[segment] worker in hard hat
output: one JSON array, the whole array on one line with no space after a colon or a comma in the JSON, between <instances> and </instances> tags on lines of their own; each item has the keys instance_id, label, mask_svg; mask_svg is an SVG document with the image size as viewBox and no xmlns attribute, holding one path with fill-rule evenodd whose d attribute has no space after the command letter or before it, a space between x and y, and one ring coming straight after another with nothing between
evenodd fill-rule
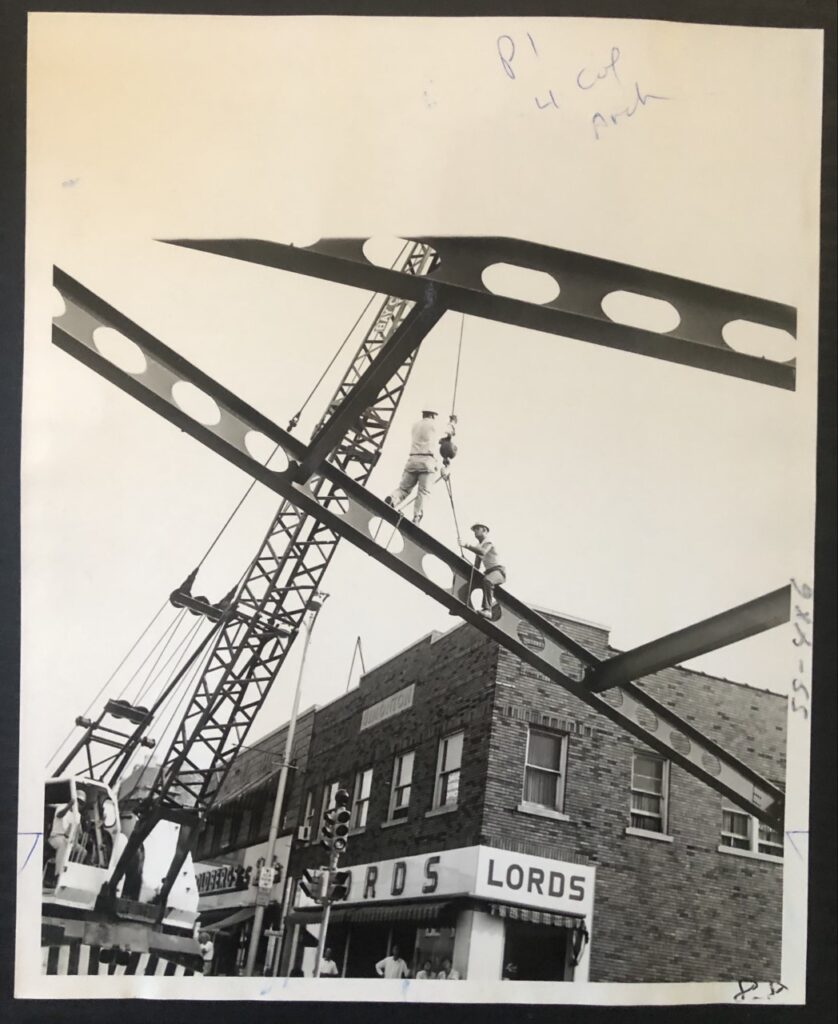
<instances>
[{"instance_id":1,"label":"worker in hard hat","mask_svg":"<svg viewBox=\"0 0 838 1024\"><path fill-rule=\"evenodd\" d=\"M505 568L501 563L493 541L488 538L489 527L482 523L475 523L471 528L475 536L477 543L473 544L462 544L463 548L474 553L478 556L474 565L483 568L483 605L481 609L481 614L491 619L496 603L494 593L495 587L506 582L506 573Z\"/></svg>"},{"instance_id":2,"label":"worker in hard hat","mask_svg":"<svg viewBox=\"0 0 838 1024\"><path fill-rule=\"evenodd\" d=\"M438 438L437 412L427 409L422 411L422 418L411 427L411 441L409 455L398 487L385 500L388 505L397 506L407 499L414 487L418 488L414 506L413 523L418 524L423 516L425 498L429 495L431 478L436 468L436 457ZM453 413L449 420L447 435L449 439L455 434L456 417Z\"/></svg>"}]
</instances>

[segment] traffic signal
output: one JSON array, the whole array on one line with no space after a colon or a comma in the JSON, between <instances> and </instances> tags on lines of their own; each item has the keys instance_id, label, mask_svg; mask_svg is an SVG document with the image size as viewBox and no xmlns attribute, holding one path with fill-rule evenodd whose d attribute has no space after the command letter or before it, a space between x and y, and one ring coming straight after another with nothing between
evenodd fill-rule
<instances>
[{"instance_id":1,"label":"traffic signal","mask_svg":"<svg viewBox=\"0 0 838 1024\"><path fill-rule=\"evenodd\" d=\"M302 873L299 882L299 887L308 899L318 902L322 899L322 886L323 876L321 872L305 869Z\"/></svg>"},{"instance_id":2,"label":"traffic signal","mask_svg":"<svg viewBox=\"0 0 838 1024\"><path fill-rule=\"evenodd\" d=\"M324 813L321 831L321 845L331 853L341 854L346 848L351 814L349 806L351 801L350 793L345 789L337 789L334 798L334 804Z\"/></svg>"},{"instance_id":3,"label":"traffic signal","mask_svg":"<svg viewBox=\"0 0 838 1024\"><path fill-rule=\"evenodd\" d=\"M333 847L335 824L335 810L331 808L325 812L321 829L321 836L320 845L331 853Z\"/></svg>"},{"instance_id":4,"label":"traffic signal","mask_svg":"<svg viewBox=\"0 0 838 1024\"><path fill-rule=\"evenodd\" d=\"M346 848L348 840L349 826L351 815L349 807L350 801L350 795L346 789L339 789L335 796L335 802L332 847L337 853L342 853Z\"/></svg>"},{"instance_id":5,"label":"traffic signal","mask_svg":"<svg viewBox=\"0 0 838 1024\"><path fill-rule=\"evenodd\" d=\"M329 902L334 902L346 899L348 895L351 883L351 872L346 870L332 872L331 877L328 895Z\"/></svg>"}]
</instances>

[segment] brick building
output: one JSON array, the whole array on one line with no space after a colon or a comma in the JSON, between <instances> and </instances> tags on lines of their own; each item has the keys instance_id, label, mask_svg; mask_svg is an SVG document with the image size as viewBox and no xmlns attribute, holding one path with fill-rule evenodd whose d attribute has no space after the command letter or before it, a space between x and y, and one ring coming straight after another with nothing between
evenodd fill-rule
<instances>
[{"instance_id":1,"label":"brick building","mask_svg":"<svg viewBox=\"0 0 838 1024\"><path fill-rule=\"evenodd\" d=\"M519 980L702 981L779 975L781 946L782 838L723 801L720 796L464 623L443 634L431 634L367 673L357 689L306 716L299 743L299 763L287 804L283 861L288 914L281 967L310 969L320 913L294 884L304 870L321 866L327 857L317 841L322 818L340 784L352 795L352 831L341 865L352 871L348 897L333 907L327 940L343 975L368 977L395 942L412 970L449 959L464 979L497 979L514 962ZM667 669L639 684L770 780L784 784L786 700L779 695L683 669ZM600 657L612 656L607 629L560 616L547 616ZM243 814L240 793L219 806L213 832L242 847L232 817ZM202 847L208 858L236 856L208 831ZM250 788L267 805L274 786L270 776L254 777ZM264 809L257 829L254 804L248 842L268 836ZM569 656L563 670L577 674L582 668ZM281 731L259 744L280 747Z\"/></svg>"},{"instance_id":2,"label":"brick building","mask_svg":"<svg viewBox=\"0 0 838 1024\"><path fill-rule=\"evenodd\" d=\"M278 777L284 756L288 726L284 726L241 751L232 766L201 832L195 859L196 881L199 893L200 928L208 932L214 941L213 973L227 975L239 974L246 961L260 869L266 865L268 836ZM300 812L298 807L300 786L296 776L305 772L315 720L315 711L309 708L298 716L292 749L290 772L282 814L283 829L275 848L273 862L275 882L265 920L266 927L273 933L277 930L295 824ZM276 935L263 935L259 952L260 963L272 960Z\"/></svg>"}]
</instances>

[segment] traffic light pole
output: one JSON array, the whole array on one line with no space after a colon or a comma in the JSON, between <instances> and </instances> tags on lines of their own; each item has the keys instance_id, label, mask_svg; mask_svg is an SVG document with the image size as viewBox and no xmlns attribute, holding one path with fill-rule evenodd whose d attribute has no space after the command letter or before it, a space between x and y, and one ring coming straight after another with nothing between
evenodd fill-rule
<instances>
[{"instance_id":1,"label":"traffic light pole","mask_svg":"<svg viewBox=\"0 0 838 1024\"><path fill-rule=\"evenodd\" d=\"M320 930L313 972L313 978L319 978L320 966L325 947L331 908L331 899L324 903L320 926ZM333 851L330 858L324 892L328 893L331 879L336 871L339 853Z\"/></svg>"},{"instance_id":2,"label":"traffic light pole","mask_svg":"<svg viewBox=\"0 0 838 1024\"><path fill-rule=\"evenodd\" d=\"M297 679L282 765L277 786L270 825L265 864L272 869L280 821L281 810L286 792L289 766L291 760L306 660L313 629L319 612L327 596L322 593L315 593L309 601L309 613L305 623L305 639ZM257 902L251 933L247 959L244 973L247 977L252 976L263 926L265 905ZM280 922L280 934L277 939L277 944L281 943L284 930L284 922Z\"/></svg>"}]
</instances>

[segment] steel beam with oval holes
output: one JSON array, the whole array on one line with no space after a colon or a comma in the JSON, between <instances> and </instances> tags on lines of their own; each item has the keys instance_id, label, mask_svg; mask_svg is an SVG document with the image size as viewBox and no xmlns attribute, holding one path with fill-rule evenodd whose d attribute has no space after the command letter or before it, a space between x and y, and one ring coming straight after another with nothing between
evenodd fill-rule
<instances>
[{"instance_id":1,"label":"steel beam with oval holes","mask_svg":"<svg viewBox=\"0 0 838 1024\"><path fill-rule=\"evenodd\" d=\"M317 476L303 483L295 482L295 469L308 450L304 445L56 268L54 281L65 302L65 312L54 320L53 342L268 487L290 501L484 633L600 713L777 830L783 828L783 792L702 734L634 684L600 695L561 670L569 655L591 669L601 664L595 655L513 596L498 588L498 608L493 621L482 617L471 604L471 594L482 578L469 564L326 461L318 467L318 475L328 482L328 488L315 488ZM98 353L93 333L100 327L114 328L137 347L137 364L124 371ZM255 431L283 449L290 463L283 472L268 469L249 454L246 437ZM207 396L211 422L200 423L178 407L172 388L185 381Z\"/></svg>"},{"instance_id":2,"label":"steel beam with oval holes","mask_svg":"<svg viewBox=\"0 0 838 1024\"><path fill-rule=\"evenodd\" d=\"M166 240L172 244L423 302L434 285L439 303L448 309L791 390L795 388L795 360L778 361L737 351L723 337L725 327L740 321L796 335L796 310L790 306L595 257L516 239L493 237L430 237L417 240L435 249L439 263L421 279L371 262L364 253L366 239L326 239L306 248L256 239L188 239ZM620 292L673 306L678 322L672 329L660 332L612 320L603 309L603 301ZM538 275L559 293L545 302L530 302L494 292L484 282L484 272L498 264Z\"/></svg>"}]
</instances>

